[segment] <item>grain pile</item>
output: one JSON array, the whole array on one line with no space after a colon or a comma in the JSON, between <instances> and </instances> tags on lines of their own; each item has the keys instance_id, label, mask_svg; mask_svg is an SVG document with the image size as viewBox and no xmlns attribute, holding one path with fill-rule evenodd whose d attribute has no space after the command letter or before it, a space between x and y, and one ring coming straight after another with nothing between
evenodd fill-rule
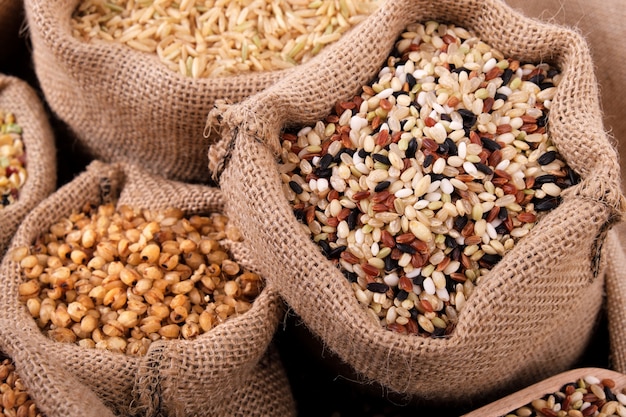
<instances>
[{"instance_id":1,"label":"grain pile","mask_svg":"<svg viewBox=\"0 0 626 417\"><path fill-rule=\"evenodd\" d=\"M362 88L362 93L351 100L338 102L329 116L313 125L282 135L281 170L284 194L314 240L350 281L355 295L375 323L397 332L437 337L450 335L457 323L459 314L483 276L531 230L541 215L559 205L561 191L579 181L576 174L565 164L549 137L547 124L550 106L560 79L559 71L546 64L525 64L505 56L462 27L431 22L411 25L401 35L394 52L373 82Z\"/></svg>"},{"instance_id":2,"label":"grain pile","mask_svg":"<svg viewBox=\"0 0 626 417\"><path fill-rule=\"evenodd\" d=\"M227 227L227 218L217 213L206 216L196 215L186 218L181 210L173 209L161 211L140 210L125 206L116 209L113 203L97 207L85 206L83 211L57 221L30 248L20 247L12 252L13 259L20 264L27 280L19 286L20 297L41 329L55 340L135 355L144 355L152 342L161 339L192 339L231 317L247 312L262 288L261 278L232 261L227 251L219 242L227 237L234 241L240 240L240 234L235 228Z\"/></svg>"},{"instance_id":3,"label":"grain pile","mask_svg":"<svg viewBox=\"0 0 626 417\"><path fill-rule=\"evenodd\" d=\"M616 389L614 380L609 378L601 379L591 374L563 385L558 391L549 393L542 397L533 400L527 404L507 414L503 417L621 417L626 416L626 396L624 392Z\"/></svg>"},{"instance_id":4,"label":"grain pile","mask_svg":"<svg viewBox=\"0 0 626 417\"><path fill-rule=\"evenodd\" d=\"M89 0L80 3L73 15L72 24L74 36L85 41L112 41L121 43L137 50L157 54L160 60L172 70L194 78L226 76L254 71L269 71L286 69L307 61L317 54L326 46L338 40L344 33L367 17L378 6L379 0L319 0L311 2L307 0L233 0L184 0L178 3L172 0L142 1L119 0L108 2Z\"/></svg>"}]
</instances>

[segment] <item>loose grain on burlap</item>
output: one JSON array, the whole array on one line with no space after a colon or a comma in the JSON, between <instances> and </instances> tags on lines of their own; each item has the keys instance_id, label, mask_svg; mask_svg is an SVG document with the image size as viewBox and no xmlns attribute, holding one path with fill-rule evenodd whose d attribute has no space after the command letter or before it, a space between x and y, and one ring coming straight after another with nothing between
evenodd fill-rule
<instances>
[{"instance_id":1,"label":"loose grain on burlap","mask_svg":"<svg viewBox=\"0 0 626 417\"><path fill-rule=\"evenodd\" d=\"M204 137L205 118L217 98L237 102L266 87L290 70L227 77L195 80L172 71L160 62L156 54L143 53L113 42L85 43L71 36L70 17L80 0L24 0L26 15L33 52L35 71L42 90L51 108L61 120L67 124L76 142L77 149L94 158L110 162L124 161L134 163L164 177L189 182L201 182L207 179L206 147L214 139Z\"/></svg>"},{"instance_id":2,"label":"loose grain on burlap","mask_svg":"<svg viewBox=\"0 0 626 417\"><path fill-rule=\"evenodd\" d=\"M11 356L37 404L49 416L119 415L220 416L230 415L229 410L240 406L251 410L250 415L269 415L268 410L276 411L276 415L293 415L293 401L279 360L266 361L265 356L282 313L282 304L276 292L267 286L254 302L251 310L222 324L193 340L159 341L152 343L146 356L138 357L55 342L43 335L26 309L18 300L18 284L23 281L19 266L8 255L1 266L0 299L0 349ZM224 202L217 189L165 180L131 165L121 164L110 165L95 161L81 174L46 199L26 217L17 232L11 248L30 245L40 233L60 218L80 210L86 203L101 204L111 201L134 206L155 209L177 206L188 214L221 211ZM236 248L241 243L223 242L238 254L247 253ZM281 401L266 386L280 387ZM234 259L247 267L253 266L248 259ZM234 394L246 386L246 399ZM91 409L85 406L97 399Z\"/></svg>"},{"instance_id":3,"label":"loose grain on burlap","mask_svg":"<svg viewBox=\"0 0 626 417\"><path fill-rule=\"evenodd\" d=\"M27 158L26 167L28 178L25 184L20 190L18 199L15 203L0 209L0 257L1 259L21 221L31 209L53 191L56 185L56 157L54 145L54 137L46 114L39 98L33 89L25 82L17 78L0 74L0 110L15 113L16 121L23 129L22 138Z\"/></svg>"},{"instance_id":4,"label":"loose grain on burlap","mask_svg":"<svg viewBox=\"0 0 626 417\"><path fill-rule=\"evenodd\" d=\"M323 54L268 89L235 106L220 106L209 115L213 125L221 124L223 140L209 150L210 170L216 175L227 200L226 212L246 233L245 238L261 272L279 289L280 293L311 331L354 370L363 383L374 382L419 401L455 403L473 407L570 367L582 354L594 329L602 303L606 256L603 249L606 233L624 212L616 152L604 131L591 58L585 40L572 30L528 19L496 0L401 1L390 1L354 31ZM476 32L485 42L522 61L551 62L564 74L551 107L548 126L553 140L569 165L582 176L581 183L563 192L561 205L541 219L531 233L522 239L478 285L460 314L458 324L450 338L435 339L395 334L371 323L342 274L325 258L295 218L283 193L276 161L280 130L287 125L302 125L324 119L336 101L348 99L373 78L392 50L395 40L408 23L430 20L448 21Z\"/></svg>"}]
</instances>

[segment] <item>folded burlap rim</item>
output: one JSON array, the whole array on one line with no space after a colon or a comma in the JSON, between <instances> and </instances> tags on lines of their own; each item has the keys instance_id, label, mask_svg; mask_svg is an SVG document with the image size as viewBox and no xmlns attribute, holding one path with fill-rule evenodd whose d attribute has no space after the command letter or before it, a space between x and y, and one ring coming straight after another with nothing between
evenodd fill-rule
<instances>
[{"instance_id":1,"label":"folded burlap rim","mask_svg":"<svg viewBox=\"0 0 626 417\"><path fill-rule=\"evenodd\" d=\"M611 354L609 362L612 368L619 372L626 374L626 320L623 318L626 317L626 246L623 239L626 228L626 224L622 223L610 233L607 245L608 257L609 260L606 280L607 314L609 334L610 350Z\"/></svg>"}]
</instances>

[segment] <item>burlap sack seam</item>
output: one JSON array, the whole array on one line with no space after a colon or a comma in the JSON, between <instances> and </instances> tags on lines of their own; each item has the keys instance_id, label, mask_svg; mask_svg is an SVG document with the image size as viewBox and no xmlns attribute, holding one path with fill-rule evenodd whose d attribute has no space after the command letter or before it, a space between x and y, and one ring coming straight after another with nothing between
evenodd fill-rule
<instances>
[{"instance_id":1,"label":"burlap sack seam","mask_svg":"<svg viewBox=\"0 0 626 417\"><path fill-rule=\"evenodd\" d=\"M623 213L611 215L605 224L601 228L598 233L597 238L593 241L592 252L592 265L594 278L597 278L600 272L604 252L603 249L604 245L607 243L607 239L609 231L617 224L622 221Z\"/></svg>"},{"instance_id":2,"label":"burlap sack seam","mask_svg":"<svg viewBox=\"0 0 626 417\"><path fill-rule=\"evenodd\" d=\"M230 140L221 140L209 149L209 167L211 178L218 183L223 172L227 167L232 157L232 153L236 145L236 140L238 133L238 128L234 127L229 131Z\"/></svg>"},{"instance_id":3,"label":"burlap sack seam","mask_svg":"<svg viewBox=\"0 0 626 417\"><path fill-rule=\"evenodd\" d=\"M129 408L130 412L135 415L142 415L146 417L156 416L162 414L161 372L159 367L165 356L165 346L161 343L151 347L151 352L141 361L140 368L135 377L135 381L133 385L133 399ZM156 351L156 355L152 354ZM141 391L138 387L142 387Z\"/></svg>"},{"instance_id":4,"label":"burlap sack seam","mask_svg":"<svg viewBox=\"0 0 626 417\"><path fill-rule=\"evenodd\" d=\"M221 175L228 165L232 157L232 153L236 145L238 135L240 131L247 133L246 137L251 137L257 142L269 148L276 157L280 151L280 144L277 140L267 139L273 137L271 121L266 120L257 113L247 108L241 110L238 105L228 104L223 100L218 100L207 117L207 129L217 129L220 138L208 149L208 167L211 178L218 183Z\"/></svg>"},{"instance_id":5,"label":"burlap sack seam","mask_svg":"<svg viewBox=\"0 0 626 417\"><path fill-rule=\"evenodd\" d=\"M585 180L589 183L598 184L599 195L589 195L583 192L587 189L594 188L592 185L587 186L582 189L576 187L572 189L567 189L561 194L564 196L569 195L573 198L599 204L607 208L609 212L606 222L600 228L597 233L596 237L592 243L591 252L593 279L597 279L602 270L601 266L602 260L603 247L606 242L608 232L617 224L624 220L626 216L626 197L621 193L620 189L615 190L605 187L603 181L592 181L596 178ZM611 198L617 195L617 199Z\"/></svg>"}]
</instances>

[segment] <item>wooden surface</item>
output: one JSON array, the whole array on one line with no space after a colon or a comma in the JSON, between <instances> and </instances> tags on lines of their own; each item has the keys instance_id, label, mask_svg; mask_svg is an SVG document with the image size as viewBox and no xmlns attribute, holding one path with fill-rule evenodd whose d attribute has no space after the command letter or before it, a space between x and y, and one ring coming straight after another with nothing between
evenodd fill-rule
<instances>
[{"instance_id":1,"label":"wooden surface","mask_svg":"<svg viewBox=\"0 0 626 417\"><path fill-rule=\"evenodd\" d=\"M503 416L529 403L546 395L559 391L563 385L570 383L589 375L601 379L609 378L615 381L616 385L613 389L614 392L620 392L626 385L626 375L610 370L601 368L578 368L556 375L503 398L462 416L463 417L498 417Z\"/></svg>"}]
</instances>

